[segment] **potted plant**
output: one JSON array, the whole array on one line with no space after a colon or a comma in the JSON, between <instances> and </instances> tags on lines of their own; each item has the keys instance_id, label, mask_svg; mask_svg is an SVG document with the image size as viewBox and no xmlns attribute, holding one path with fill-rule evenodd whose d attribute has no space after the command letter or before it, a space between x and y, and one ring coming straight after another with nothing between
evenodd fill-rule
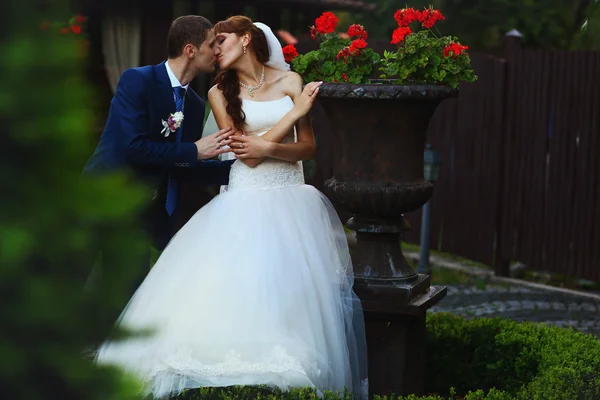
<instances>
[{"instance_id":1,"label":"potted plant","mask_svg":"<svg viewBox=\"0 0 600 400\"><path fill-rule=\"evenodd\" d=\"M368 33L362 25L352 25L343 36L335 32L338 20L334 13L324 12L310 29L312 37L321 39L320 48L301 55L289 46L284 51L293 68L307 81L319 80L326 82L320 87L319 100L329 119L332 132L322 132L316 127L316 136L334 134L333 176L325 182L325 192L338 207L352 214L346 226L357 232L357 241L352 253L355 276L355 289L362 302L365 313L369 359L371 394L398 394L421 393L423 389L425 311L445 296L446 287L431 287L429 275L418 274L406 261L400 248L400 233L410 227L402 214L419 209L432 195L433 184L423 179L423 158L428 124L438 104L444 99L457 96L459 81L473 82L476 78L471 68L467 48L454 37L437 35L432 30L443 15L433 7L420 10L407 8L396 11L394 17L398 23L390 42L398 46L396 51L378 54L368 47Z\"/></svg>"}]
</instances>

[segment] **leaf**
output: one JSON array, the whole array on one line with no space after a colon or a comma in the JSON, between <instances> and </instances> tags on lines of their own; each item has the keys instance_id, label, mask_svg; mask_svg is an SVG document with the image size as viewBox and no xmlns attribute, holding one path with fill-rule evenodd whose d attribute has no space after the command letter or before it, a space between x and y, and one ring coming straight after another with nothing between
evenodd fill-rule
<instances>
[{"instance_id":1,"label":"leaf","mask_svg":"<svg viewBox=\"0 0 600 400\"><path fill-rule=\"evenodd\" d=\"M322 70L323 74L328 75L332 74L335 70L333 63L330 61L326 61L322 66Z\"/></svg>"}]
</instances>

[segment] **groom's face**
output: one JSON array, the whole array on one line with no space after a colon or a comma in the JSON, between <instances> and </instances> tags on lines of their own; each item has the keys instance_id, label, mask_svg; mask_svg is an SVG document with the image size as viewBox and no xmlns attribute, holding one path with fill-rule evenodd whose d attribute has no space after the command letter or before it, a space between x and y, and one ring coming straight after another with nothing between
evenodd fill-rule
<instances>
[{"instance_id":1,"label":"groom's face","mask_svg":"<svg viewBox=\"0 0 600 400\"><path fill-rule=\"evenodd\" d=\"M194 58L194 64L197 70L203 73L212 73L215 69L216 57L213 49L215 45L215 35L213 29L210 29L207 33L205 41L201 44Z\"/></svg>"}]
</instances>

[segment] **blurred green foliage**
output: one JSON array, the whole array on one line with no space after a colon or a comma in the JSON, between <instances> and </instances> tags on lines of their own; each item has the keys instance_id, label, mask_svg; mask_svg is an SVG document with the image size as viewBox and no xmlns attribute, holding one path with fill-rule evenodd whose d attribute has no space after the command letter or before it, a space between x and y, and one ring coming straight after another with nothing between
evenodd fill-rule
<instances>
[{"instance_id":1,"label":"blurred green foliage","mask_svg":"<svg viewBox=\"0 0 600 400\"><path fill-rule=\"evenodd\" d=\"M579 28L579 31L575 37L572 46L573 49L579 49L583 50L588 49L600 50L600 0L590 0L590 4L585 13L585 16L583 22Z\"/></svg>"},{"instance_id":2,"label":"blurred green foliage","mask_svg":"<svg viewBox=\"0 0 600 400\"><path fill-rule=\"evenodd\" d=\"M0 64L0 117L2 129L0 140L0 175L2 183L2 200L0 204L0 296L2 303L0 314L0 389L4 399L135 399L140 385L113 368L95 366L83 353L102 341L114 322L114 312L125 304L129 295L130 280L136 273L138 255L145 247L146 240L136 226L136 211L142 206L142 191L123 174L95 178L81 177L81 170L97 139L92 132L94 97L84 80L81 42L50 34L38 27L42 19L62 19L73 14L65 0L37 3L7 0L0 7L6 22L0 29L2 60ZM84 283L94 261L99 232L108 232L102 239L121 254L112 267L115 273L105 276L97 284L84 289Z\"/></svg>"}]
</instances>

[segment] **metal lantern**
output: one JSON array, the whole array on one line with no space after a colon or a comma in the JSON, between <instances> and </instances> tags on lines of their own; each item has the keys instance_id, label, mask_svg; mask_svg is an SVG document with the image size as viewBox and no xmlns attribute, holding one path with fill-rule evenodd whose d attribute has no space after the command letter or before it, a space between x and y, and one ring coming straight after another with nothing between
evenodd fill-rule
<instances>
[{"instance_id":1,"label":"metal lantern","mask_svg":"<svg viewBox=\"0 0 600 400\"><path fill-rule=\"evenodd\" d=\"M431 144L427 144L425 148L424 155L424 177L427 181L434 182L438 179L440 166L440 157L439 153Z\"/></svg>"},{"instance_id":2,"label":"metal lantern","mask_svg":"<svg viewBox=\"0 0 600 400\"><path fill-rule=\"evenodd\" d=\"M423 206L422 215L421 237L420 246L420 259L417 271L423 274L431 275L431 270L429 261L430 229L430 203L429 201ZM438 151L434 149L434 147L429 144L425 145L424 158L424 179L431 182L435 182L439 176L440 162L440 156Z\"/></svg>"}]
</instances>

